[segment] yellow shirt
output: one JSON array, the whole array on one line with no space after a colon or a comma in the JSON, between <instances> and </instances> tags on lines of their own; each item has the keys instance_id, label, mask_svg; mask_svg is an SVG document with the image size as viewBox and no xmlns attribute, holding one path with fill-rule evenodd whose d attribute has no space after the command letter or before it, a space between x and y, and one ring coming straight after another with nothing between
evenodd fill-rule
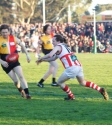
<instances>
[{"instance_id":1,"label":"yellow shirt","mask_svg":"<svg viewBox=\"0 0 112 125\"><path fill-rule=\"evenodd\" d=\"M14 37L10 35L8 39L9 40L2 38L4 37L0 36L0 54L10 54L16 51L16 45L15 38Z\"/></svg>"},{"instance_id":2,"label":"yellow shirt","mask_svg":"<svg viewBox=\"0 0 112 125\"><path fill-rule=\"evenodd\" d=\"M41 37L41 41L43 42L43 48L49 50L49 49L53 49L52 38L45 35Z\"/></svg>"}]
</instances>

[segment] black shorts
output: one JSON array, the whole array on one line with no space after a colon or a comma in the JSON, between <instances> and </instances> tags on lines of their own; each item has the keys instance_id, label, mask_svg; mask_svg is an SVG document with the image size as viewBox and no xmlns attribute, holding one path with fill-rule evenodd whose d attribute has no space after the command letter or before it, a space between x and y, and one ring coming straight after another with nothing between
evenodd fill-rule
<instances>
[{"instance_id":1,"label":"black shorts","mask_svg":"<svg viewBox=\"0 0 112 125\"><path fill-rule=\"evenodd\" d=\"M44 54L45 55L51 52L52 50L53 49L46 50L48 49L42 49L42 51Z\"/></svg>"},{"instance_id":2,"label":"black shorts","mask_svg":"<svg viewBox=\"0 0 112 125\"><path fill-rule=\"evenodd\" d=\"M3 70L8 74L12 69L18 66L20 66L20 63L17 61L13 63L9 63L9 66L7 68L2 66L1 64Z\"/></svg>"}]
</instances>

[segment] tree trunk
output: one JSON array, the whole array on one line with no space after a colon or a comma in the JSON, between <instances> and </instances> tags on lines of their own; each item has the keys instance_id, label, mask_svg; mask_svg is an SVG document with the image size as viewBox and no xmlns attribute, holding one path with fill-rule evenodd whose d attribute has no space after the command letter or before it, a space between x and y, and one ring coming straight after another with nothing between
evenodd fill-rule
<instances>
[{"instance_id":1,"label":"tree trunk","mask_svg":"<svg viewBox=\"0 0 112 125\"><path fill-rule=\"evenodd\" d=\"M31 19L31 18L30 16L27 20L27 24L29 24Z\"/></svg>"},{"instance_id":2,"label":"tree trunk","mask_svg":"<svg viewBox=\"0 0 112 125\"><path fill-rule=\"evenodd\" d=\"M18 20L23 26L25 22L25 20L24 16L23 18L19 18Z\"/></svg>"}]
</instances>

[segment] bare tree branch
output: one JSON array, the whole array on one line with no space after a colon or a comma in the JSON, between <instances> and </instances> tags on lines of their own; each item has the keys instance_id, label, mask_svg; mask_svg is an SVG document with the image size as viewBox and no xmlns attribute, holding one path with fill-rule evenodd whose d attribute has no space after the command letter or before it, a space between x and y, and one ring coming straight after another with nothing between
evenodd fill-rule
<instances>
[{"instance_id":1,"label":"bare tree branch","mask_svg":"<svg viewBox=\"0 0 112 125\"><path fill-rule=\"evenodd\" d=\"M52 20L56 19L60 14L68 5L67 2L68 4L69 0L66 0L64 4L64 6L55 17L50 20ZM66 4L67 4L67 5L66 6Z\"/></svg>"},{"instance_id":2,"label":"bare tree branch","mask_svg":"<svg viewBox=\"0 0 112 125\"><path fill-rule=\"evenodd\" d=\"M54 2L56 0L52 0L46 5L48 6Z\"/></svg>"},{"instance_id":3,"label":"bare tree branch","mask_svg":"<svg viewBox=\"0 0 112 125\"><path fill-rule=\"evenodd\" d=\"M26 3L28 3L26 4L30 6L30 3L26 0L22 0ZM31 0L31 1L32 1L33 0Z\"/></svg>"}]
</instances>

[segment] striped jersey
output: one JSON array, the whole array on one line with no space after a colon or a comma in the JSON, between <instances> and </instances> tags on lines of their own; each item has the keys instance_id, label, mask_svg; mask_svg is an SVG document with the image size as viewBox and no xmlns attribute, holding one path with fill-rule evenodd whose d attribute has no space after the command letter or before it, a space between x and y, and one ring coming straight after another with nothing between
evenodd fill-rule
<instances>
[{"instance_id":1,"label":"striped jersey","mask_svg":"<svg viewBox=\"0 0 112 125\"><path fill-rule=\"evenodd\" d=\"M71 52L71 51L67 46L66 44L61 43L57 45L61 47L61 51L58 55L57 53L57 56L61 61L64 67L67 68L71 67L72 66L81 66L80 62L78 61L76 56L75 56L73 52Z\"/></svg>"},{"instance_id":2,"label":"striped jersey","mask_svg":"<svg viewBox=\"0 0 112 125\"><path fill-rule=\"evenodd\" d=\"M10 35L9 34L8 40L3 38L4 37L0 36L0 58L5 61L6 60L6 56L13 53L17 53L16 44L16 42L14 36Z\"/></svg>"},{"instance_id":3,"label":"striped jersey","mask_svg":"<svg viewBox=\"0 0 112 125\"><path fill-rule=\"evenodd\" d=\"M14 36L10 35L9 34L8 40L3 38L4 37L0 36L0 55L5 54L10 54L15 52L16 50L16 42Z\"/></svg>"}]
</instances>

